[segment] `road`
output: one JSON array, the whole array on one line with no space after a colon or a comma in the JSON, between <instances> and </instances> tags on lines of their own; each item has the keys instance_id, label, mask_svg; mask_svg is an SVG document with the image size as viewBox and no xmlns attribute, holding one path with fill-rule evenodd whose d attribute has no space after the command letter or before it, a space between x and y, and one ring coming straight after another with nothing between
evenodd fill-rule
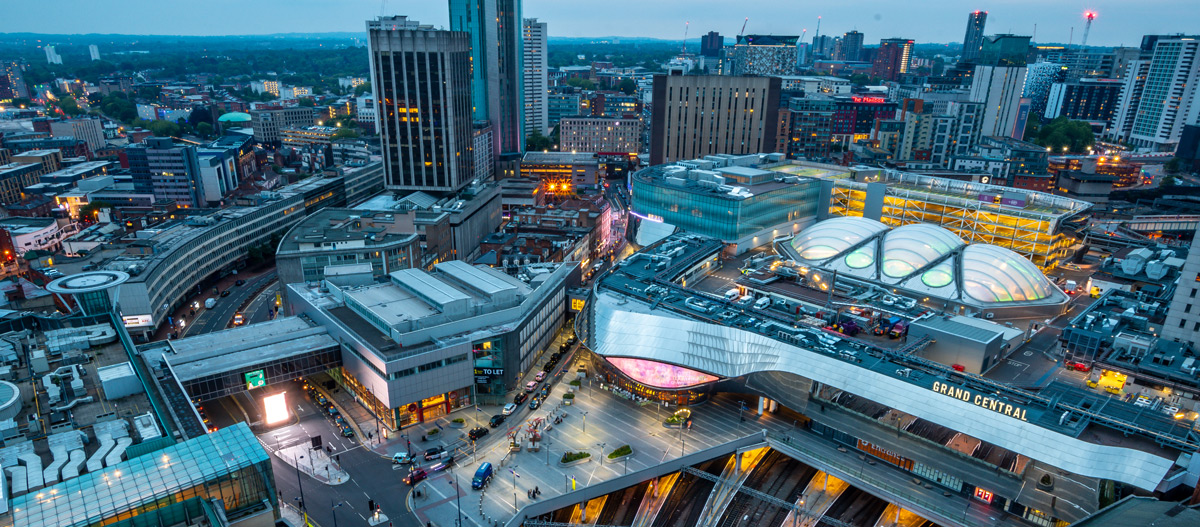
<instances>
[{"instance_id":1,"label":"road","mask_svg":"<svg viewBox=\"0 0 1200 527\"><path fill-rule=\"evenodd\" d=\"M213 332L225 329L231 324L233 317L242 305L263 286L277 279L276 271L272 271L248 280L243 286L234 286L227 289L232 293L228 296L223 298L218 297L216 305L211 309L203 309L184 329L183 336ZM210 295L202 298L210 298Z\"/></svg>"}]
</instances>

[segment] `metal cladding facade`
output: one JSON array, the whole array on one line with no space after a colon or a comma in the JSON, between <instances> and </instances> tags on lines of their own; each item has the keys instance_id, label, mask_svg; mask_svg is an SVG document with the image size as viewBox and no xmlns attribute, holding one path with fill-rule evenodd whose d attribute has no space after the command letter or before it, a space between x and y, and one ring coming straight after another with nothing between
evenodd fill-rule
<instances>
[{"instance_id":1,"label":"metal cladding facade","mask_svg":"<svg viewBox=\"0 0 1200 527\"><path fill-rule=\"evenodd\" d=\"M714 154L748 154L772 150L776 143L781 82L778 77L698 76L677 76L655 75L651 129L650 164L655 165L682 160L699 158Z\"/></svg>"},{"instance_id":2,"label":"metal cladding facade","mask_svg":"<svg viewBox=\"0 0 1200 527\"><path fill-rule=\"evenodd\" d=\"M385 167L385 183L389 189L453 192L464 188L474 177L473 132L471 105L471 36L465 32L435 30L398 15L368 22L372 87L376 88L379 124Z\"/></svg>"}]
</instances>

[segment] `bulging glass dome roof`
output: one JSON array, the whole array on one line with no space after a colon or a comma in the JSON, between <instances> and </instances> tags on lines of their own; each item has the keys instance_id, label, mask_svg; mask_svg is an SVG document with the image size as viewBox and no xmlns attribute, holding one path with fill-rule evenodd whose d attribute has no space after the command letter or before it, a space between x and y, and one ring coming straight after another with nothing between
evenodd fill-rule
<instances>
[{"instance_id":1,"label":"bulging glass dome roof","mask_svg":"<svg viewBox=\"0 0 1200 527\"><path fill-rule=\"evenodd\" d=\"M879 221L858 217L838 217L818 222L796 235L790 242L801 259L812 262L825 260L841 253L852 246L881 232L887 230L887 226ZM865 253L862 257L873 258Z\"/></svg>"},{"instance_id":2,"label":"bulging glass dome roof","mask_svg":"<svg viewBox=\"0 0 1200 527\"><path fill-rule=\"evenodd\" d=\"M926 224L909 224L892 230L883 237L883 259L882 270L884 275L893 278L902 278L907 276L960 247L965 243L954 233L936 225Z\"/></svg>"},{"instance_id":3,"label":"bulging glass dome roof","mask_svg":"<svg viewBox=\"0 0 1200 527\"><path fill-rule=\"evenodd\" d=\"M971 298L981 302L994 303L1034 301L1049 297L1053 294L1054 286L1033 263L1022 256L1010 250L996 246L979 244L966 247L962 252L963 292Z\"/></svg>"}]
</instances>

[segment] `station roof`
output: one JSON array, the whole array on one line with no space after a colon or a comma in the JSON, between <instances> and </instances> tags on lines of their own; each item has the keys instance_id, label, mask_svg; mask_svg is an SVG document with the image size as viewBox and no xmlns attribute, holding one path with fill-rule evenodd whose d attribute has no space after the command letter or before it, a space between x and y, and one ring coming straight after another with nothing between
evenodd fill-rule
<instances>
[{"instance_id":1,"label":"station roof","mask_svg":"<svg viewBox=\"0 0 1200 527\"><path fill-rule=\"evenodd\" d=\"M337 342L330 336L325 328L311 325L300 317L283 317L270 321L168 341L169 348L160 347L146 353L158 352L170 363L177 378L182 382L210 376L219 371L234 370L306 353L339 346Z\"/></svg>"}]
</instances>

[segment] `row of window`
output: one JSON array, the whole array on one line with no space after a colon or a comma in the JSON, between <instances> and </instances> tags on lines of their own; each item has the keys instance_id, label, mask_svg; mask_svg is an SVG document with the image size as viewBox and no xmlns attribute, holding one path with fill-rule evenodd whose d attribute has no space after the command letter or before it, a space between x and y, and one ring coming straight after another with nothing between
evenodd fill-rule
<instances>
[{"instance_id":1,"label":"row of window","mask_svg":"<svg viewBox=\"0 0 1200 527\"><path fill-rule=\"evenodd\" d=\"M439 368L456 364L469 360L470 354L462 354L442 359L419 365L413 368L408 368L395 372L388 376L388 380L394 380L420 373L428 372Z\"/></svg>"}]
</instances>

